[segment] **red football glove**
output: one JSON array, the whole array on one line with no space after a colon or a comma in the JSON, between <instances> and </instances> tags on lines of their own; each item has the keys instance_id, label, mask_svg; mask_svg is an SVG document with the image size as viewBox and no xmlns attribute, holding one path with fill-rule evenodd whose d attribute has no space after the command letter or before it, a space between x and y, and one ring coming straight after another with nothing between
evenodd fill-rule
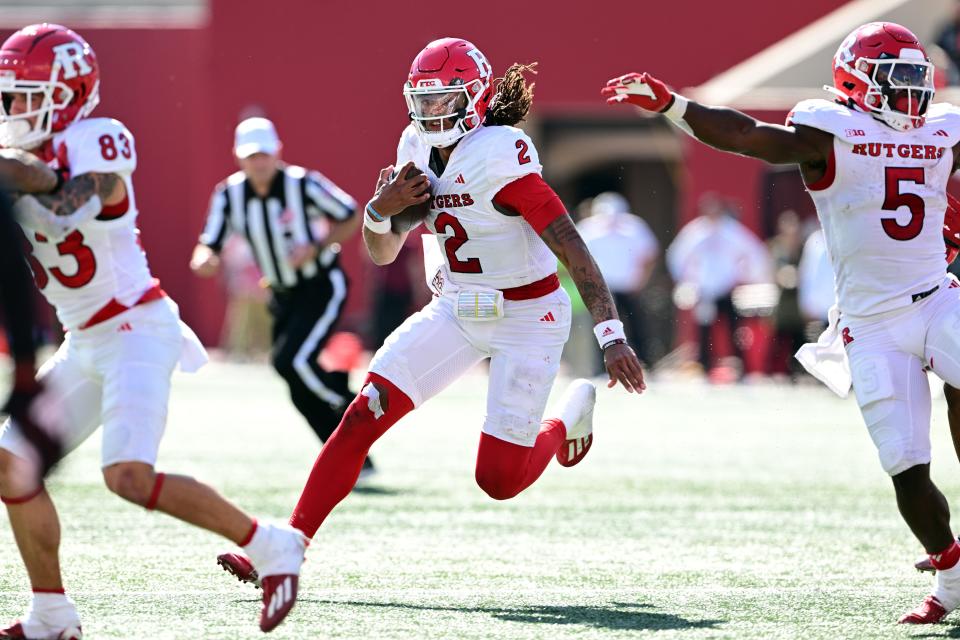
<instances>
[{"instance_id":1,"label":"red football glove","mask_svg":"<svg viewBox=\"0 0 960 640\"><path fill-rule=\"evenodd\" d=\"M960 201L947 193L948 204L946 209L943 230L943 235L946 246L946 258L947 264L951 264L957 257L960 252Z\"/></svg>"},{"instance_id":2,"label":"red football glove","mask_svg":"<svg viewBox=\"0 0 960 640\"><path fill-rule=\"evenodd\" d=\"M669 106L673 98L671 91L664 83L645 73L630 73L610 80L605 87L601 89L601 95L606 98L608 104L628 103L652 112L662 112Z\"/></svg>"}]
</instances>

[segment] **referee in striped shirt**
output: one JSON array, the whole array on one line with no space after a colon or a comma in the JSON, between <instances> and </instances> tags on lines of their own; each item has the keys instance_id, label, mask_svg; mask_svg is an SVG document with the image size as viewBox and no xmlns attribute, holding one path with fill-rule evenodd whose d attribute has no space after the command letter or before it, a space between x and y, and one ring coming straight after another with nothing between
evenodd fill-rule
<instances>
[{"instance_id":1,"label":"referee in striped shirt","mask_svg":"<svg viewBox=\"0 0 960 640\"><path fill-rule=\"evenodd\" d=\"M356 201L321 174L281 162L280 153L282 147L272 121L257 117L244 120L236 128L234 151L240 170L215 187L204 229L192 256L191 269L200 276L212 276L219 267L218 253L230 232L244 236L273 295L269 308L273 318L272 364L289 385L292 401L322 442L333 432L353 395L347 387L347 371L326 371L318 363L318 357L340 315L347 293L347 282L338 260L339 245L357 231L362 218L355 215Z\"/></svg>"}]
</instances>

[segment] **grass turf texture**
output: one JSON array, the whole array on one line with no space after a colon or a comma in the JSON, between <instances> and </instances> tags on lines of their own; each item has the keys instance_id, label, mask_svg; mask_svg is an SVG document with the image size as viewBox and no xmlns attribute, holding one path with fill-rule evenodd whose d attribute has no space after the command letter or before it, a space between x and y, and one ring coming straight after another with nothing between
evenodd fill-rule
<instances>
[{"instance_id":1,"label":"grass turf texture","mask_svg":"<svg viewBox=\"0 0 960 640\"><path fill-rule=\"evenodd\" d=\"M893 622L925 596L930 581L909 566L921 550L896 513L891 484L882 472L853 402L836 399L820 388L653 386L643 399L601 388L596 415L597 433L593 451L579 467L567 470L554 463L531 489L506 503L489 500L473 483L473 467L484 407L484 378L471 375L395 426L373 449L381 474L338 508L309 549L297 607L272 638L744 638L835 638L960 637L960 613L935 627L903 628ZM214 557L230 545L163 515L147 513L108 494L98 472L99 438L95 436L71 457L50 486L64 524L63 556L67 590L79 605L85 631L90 638L257 638L258 592L236 582L215 565ZM263 518L287 518L319 447L288 401L284 387L267 368L220 364L193 376L177 376L159 469L197 475ZM6 520L0 521L0 619L21 615L27 603L27 582ZM934 404L934 476L949 497L960 498L960 470L948 441L943 400Z\"/></svg>"}]
</instances>

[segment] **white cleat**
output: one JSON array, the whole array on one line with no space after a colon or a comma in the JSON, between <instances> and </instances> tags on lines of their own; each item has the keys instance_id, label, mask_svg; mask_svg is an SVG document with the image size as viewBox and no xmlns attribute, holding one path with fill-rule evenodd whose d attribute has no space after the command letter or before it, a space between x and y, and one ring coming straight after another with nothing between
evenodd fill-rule
<instances>
[{"instance_id":1,"label":"white cleat","mask_svg":"<svg viewBox=\"0 0 960 640\"><path fill-rule=\"evenodd\" d=\"M581 378L571 381L560 401L558 418L563 422L566 428L566 439L559 449L556 455L559 464L568 467L578 464L585 456L591 447L593 440L593 412L596 400L596 389L593 383L586 379Z\"/></svg>"}]
</instances>

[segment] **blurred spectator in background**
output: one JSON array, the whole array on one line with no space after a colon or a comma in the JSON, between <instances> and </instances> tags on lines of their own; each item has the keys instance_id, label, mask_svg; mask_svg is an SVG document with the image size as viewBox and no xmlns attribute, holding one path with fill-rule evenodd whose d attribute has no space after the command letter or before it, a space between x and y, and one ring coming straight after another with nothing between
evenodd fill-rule
<instances>
[{"instance_id":1,"label":"blurred spectator in background","mask_svg":"<svg viewBox=\"0 0 960 640\"><path fill-rule=\"evenodd\" d=\"M589 209L590 215L577 224L578 228L610 289L629 342L634 346L638 358L645 363L649 362L646 347L647 339L644 310L638 295L648 282L660 251L659 245L651 229L641 217L632 213L625 197L615 192L606 192L595 196ZM600 353L592 373L599 374L605 370Z\"/></svg>"},{"instance_id":2,"label":"blurred spectator in background","mask_svg":"<svg viewBox=\"0 0 960 640\"><path fill-rule=\"evenodd\" d=\"M818 227L806 240L799 265L798 294L800 310L807 324L806 331L807 342L815 342L822 331L826 328L829 308L835 304L835 286L833 270L827 252L822 230Z\"/></svg>"},{"instance_id":3,"label":"blurred spectator in background","mask_svg":"<svg viewBox=\"0 0 960 640\"><path fill-rule=\"evenodd\" d=\"M935 40L936 46L946 54L947 60L940 58L931 47L929 54L936 67L937 71L946 72L945 82L951 85L956 85L960 79L957 74L957 70L960 66L960 1L954 3L953 11L948 22L942 26ZM943 85L937 83L938 87Z\"/></svg>"},{"instance_id":4,"label":"blurred spectator in background","mask_svg":"<svg viewBox=\"0 0 960 640\"><path fill-rule=\"evenodd\" d=\"M264 280L248 243L236 235L228 238L221 251L220 256L223 269L223 278L228 300L221 342L229 357L245 361L259 359L270 352L270 317L267 307L270 297L268 283Z\"/></svg>"},{"instance_id":5,"label":"blurred spectator in background","mask_svg":"<svg viewBox=\"0 0 960 640\"><path fill-rule=\"evenodd\" d=\"M330 371L320 367L319 356L341 312L347 293L347 280L339 265L339 244L357 232L361 219L355 215L356 201L319 173L280 161L282 145L271 120L254 116L239 123L235 132L234 155L241 170L215 186L205 226L191 260L191 269L200 276L212 276L220 267L220 253L230 232L242 233L248 240L258 267L273 291L269 309L274 319L272 360L275 368L288 384L293 402L322 442L326 440L337 426L352 394L348 386L348 371Z\"/></svg>"},{"instance_id":6,"label":"blurred spectator in background","mask_svg":"<svg viewBox=\"0 0 960 640\"><path fill-rule=\"evenodd\" d=\"M739 318L732 301L732 291L740 284L769 282L769 257L765 246L756 235L734 218L735 209L715 194L704 194L698 205L700 215L684 227L667 250L666 259L668 268L677 286L675 297L678 307L692 309L699 332L699 361L705 373L710 370L713 347L711 338L713 327L723 317L735 355L743 362L741 345L734 339Z\"/></svg>"},{"instance_id":7,"label":"blurred spectator in background","mask_svg":"<svg viewBox=\"0 0 960 640\"><path fill-rule=\"evenodd\" d=\"M768 248L772 261L774 281L779 293L772 317L774 330L773 345L769 352L771 360L768 369L772 373L788 373L793 376L802 371L802 366L793 358L793 354L806 342L805 321L800 310L798 295L798 268L804 244L802 228L799 217L795 211L789 209L782 212L777 219L777 233L768 242Z\"/></svg>"}]
</instances>

